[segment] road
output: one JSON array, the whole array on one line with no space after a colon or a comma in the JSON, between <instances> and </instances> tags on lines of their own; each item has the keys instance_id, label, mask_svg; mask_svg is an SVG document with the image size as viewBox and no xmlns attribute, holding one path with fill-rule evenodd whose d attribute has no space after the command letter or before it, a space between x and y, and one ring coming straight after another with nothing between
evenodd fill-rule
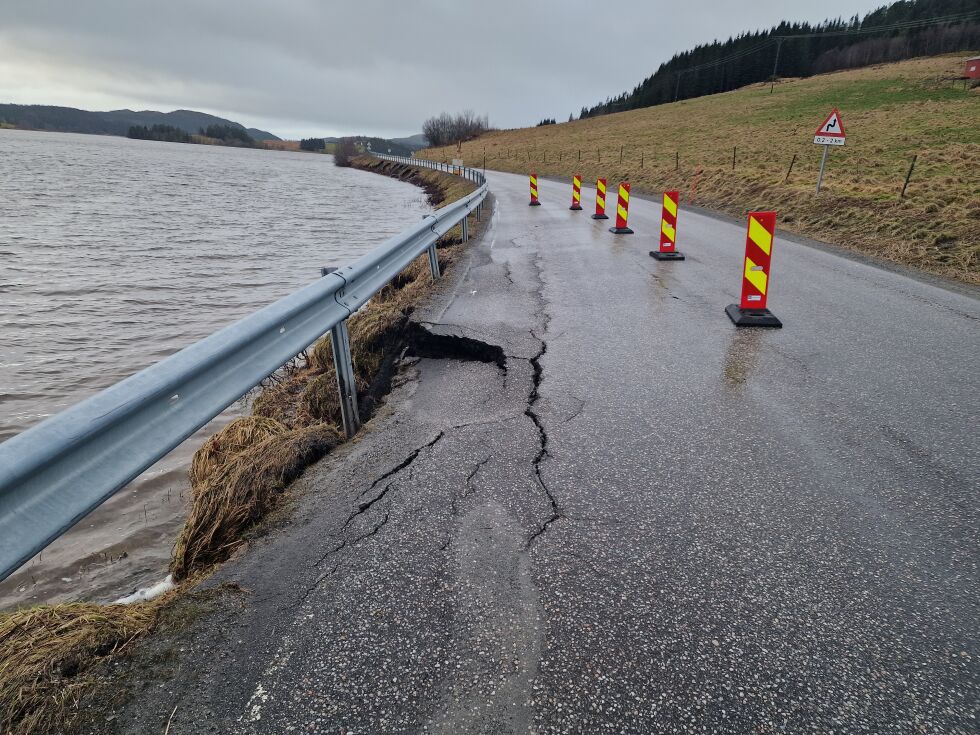
<instances>
[{"instance_id":1,"label":"road","mask_svg":"<svg viewBox=\"0 0 980 735\"><path fill-rule=\"evenodd\" d=\"M410 362L383 410L360 439L313 467L300 482L291 522L264 536L209 583L238 583L248 591L221 613L204 618L169 670L174 678L149 687L119 718L127 732L159 732L176 706L170 732L285 733L973 733L980 699L977 517L980 301L968 289L950 290L780 236L774 243L769 305L785 326L780 330L736 330L723 311L739 294L745 226L682 208L677 241L687 261L659 263L648 257L659 230L659 204L632 198L630 224L637 234L616 236L590 217L594 194L583 192L584 212L569 212L569 186L541 180L542 207L528 208L526 178L489 173L496 204L492 224L430 304L414 316L430 332L480 340L486 362L464 358L452 340Z\"/></svg>"}]
</instances>

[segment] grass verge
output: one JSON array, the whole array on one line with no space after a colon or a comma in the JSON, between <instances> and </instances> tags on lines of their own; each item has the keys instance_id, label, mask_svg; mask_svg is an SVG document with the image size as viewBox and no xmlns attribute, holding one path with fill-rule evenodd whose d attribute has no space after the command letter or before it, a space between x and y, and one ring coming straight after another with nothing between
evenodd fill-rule
<instances>
[{"instance_id":1,"label":"grass verge","mask_svg":"<svg viewBox=\"0 0 980 735\"><path fill-rule=\"evenodd\" d=\"M457 148L429 149L420 154L437 161L462 157L466 163L500 170L565 178L580 172L587 182L601 176L609 180L609 197L615 203L617 181L630 180L634 192L658 196L663 190L678 189L684 200L740 217L750 210L777 210L777 227L966 283L980 283L980 88L965 89L961 80L963 54L920 59L799 79L780 80L770 95L770 84L754 85L732 92L557 125L492 132ZM812 144L813 132L834 106L840 107L848 145L831 150L821 195L814 194L822 147ZM913 156L918 156L905 197L900 193ZM680 219L677 236L683 241L685 223Z\"/></svg>"},{"instance_id":2,"label":"grass verge","mask_svg":"<svg viewBox=\"0 0 980 735\"><path fill-rule=\"evenodd\" d=\"M191 469L192 498L188 519L174 547L170 571L181 586L159 599L130 605L65 604L31 607L0 615L0 732L4 735L75 733L86 719L83 697L101 683L100 691L112 690L94 673L98 665L121 653L171 615L182 594L244 543L250 530L279 503L285 488L309 466L345 440L340 430L340 412L329 335L313 345L302 360L261 390L253 404L253 414L233 421L208 440L194 456ZM348 321L362 419L368 419L389 388L398 358L404 347L408 315L433 287L426 255L422 255ZM475 189L473 183L448 174L362 157L353 160L356 167L409 181L425 188L433 205L453 202ZM461 229L458 225L437 243L442 271L450 268L460 252Z\"/></svg>"}]
</instances>

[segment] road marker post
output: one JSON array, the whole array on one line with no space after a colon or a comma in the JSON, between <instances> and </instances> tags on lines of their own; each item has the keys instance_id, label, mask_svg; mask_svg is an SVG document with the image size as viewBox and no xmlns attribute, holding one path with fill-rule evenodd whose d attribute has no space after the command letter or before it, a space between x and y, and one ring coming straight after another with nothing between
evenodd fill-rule
<instances>
[{"instance_id":1,"label":"road marker post","mask_svg":"<svg viewBox=\"0 0 980 735\"><path fill-rule=\"evenodd\" d=\"M630 182L621 182L619 186L616 219L615 227L609 228L610 232L617 234L633 234L634 231L627 226L629 201L630 186Z\"/></svg>"},{"instance_id":2,"label":"road marker post","mask_svg":"<svg viewBox=\"0 0 980 735\"><path fill-rule=\"evenodd\" d=\"M581 174L574 174L572 182L572 203L569 209L573 211L582 211L581 200Z\"/></svg>"},{"instance_id":3,"label":"road marker post","mask_svg":"<svg viewBox=\"0 0 980 735\"><path fill-rule=\"evenodd\" d=\"M530 175L530 199L529 206L540 206L540 203L538 199L538 191L537 176L535 172L531 172Z\"/></svg>"},{"instance_id":4,"label":"road marker post","mask_svg":"<svg viewBox=\"0 0 980 735\"><path fill-rule=\"evenodd\" d=\"M649 255L658 260L685 260L685 256L680 252L676 250L676 231L679 206L679 191L668 191L663 193L662 219L661 224L660 245L658 251L650 251Z\"/></svg>"},{"instance_id":5,"label":"road marker post","mask_svg":"<svg viewBox=\"0 0 980 735\"><path fill-rule=\"evenodd\" d=\"M740 303L727 305L725 312L737 327L751 326L781 328L783 324L766 308L771 260L771 252L775 234L776 212L749 212L746 245L743 267L743 277Z\"/></svg>"},{"instance_id":6,"label":"road marker post","mask_svg":"<svg viewBox=\"0 0 980 735\"><path fill-rule=\"evenodd\" d=\"M606 179L604 178L598 178L596 184L596 199L595 212L592 216L592 219L601 220L609 219L605 213Z\"/></svg>"}]
</instances>

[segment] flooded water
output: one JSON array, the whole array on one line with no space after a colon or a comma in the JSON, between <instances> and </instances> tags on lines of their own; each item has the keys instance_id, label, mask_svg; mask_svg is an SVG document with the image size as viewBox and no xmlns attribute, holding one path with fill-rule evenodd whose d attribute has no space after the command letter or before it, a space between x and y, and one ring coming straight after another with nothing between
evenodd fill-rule
<instances>
[{"instance_id":1,"label":"flooded water","mask_svg":"<svg viewBox=\"0 0 980 735\"><path fill-rule=\"evenodd\" d=\"M124 138L0 130L0 442L319 277L320 266L345 264L416 221L430 209L420 188L384 177L334 166L330 156L129 140ZM202 441L243 409L234 406L0 585L0 608L73 599L109 601L164 578L171 548L184 516L188 460Z\"/></svg>"}]
</instances>

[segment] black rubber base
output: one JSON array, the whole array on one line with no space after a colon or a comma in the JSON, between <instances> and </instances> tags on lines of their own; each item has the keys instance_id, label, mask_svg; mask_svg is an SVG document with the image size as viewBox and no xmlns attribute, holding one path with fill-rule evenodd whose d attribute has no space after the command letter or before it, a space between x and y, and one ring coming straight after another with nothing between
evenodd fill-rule
<instances>
[{"instance_id":1,"label":"black rubber base","mask_svg":"<svg viewBox=\"0 0 980 735\"><path fill-rule=\"evenodd\" d=\"M593 214L590 218L597 220L606 220L610 218L606 215L602 214Z\"/></svg>"},{"instance_id":2,"label":"black rubber base","mask_svg":"<svg viewBox=\"0 0 980 735\"><path fill-rule=\"evenodd\" d=\"M568 208L572 211L581 211L583 207L579 206L573 205Z\"/></svg>"},{"instance_id":3,"label":"black rubber base","mask_svg":"<svg viewBox=\"0 0 980 735\"><path fill-rule=\"evenodd\" d=\"M662 261L678 261L685 260L685 256L679 251L663 252L659 251L650 251L649 255L655 259Z\"/></svg>"},{"instance_id":4,"label":"black rubber base","mask_svg":"<svg viewBox=\"0 0 980 735\"><path fill-rule=\"evenodd\" d=\"M725 312L737 327L744 327L749 326L760 327L781 328L782 324L779 319L772 314L768 309L742 309L736 304L731 304L726 307Z\"/></svg>"},{"instance_id":5,"label":"black rubber base","mask_svg":"<svg viewBox=\"0 0 980 735\"><path fill-rule=\"evenodd\" d=\"M615 234L634 234L633 230L627 227L623 228L615 227L611 227L613 228L609 228L609 231Z\"/></svg>"},{"instance_id":6,"label":"black rubber base","mask_svg":"<svg viewBox=\"0 0 980 735\"><path fill-rule=\"evenodd\" d=\"M540 202L538 201L533 201L529 203L529 206L540 206Z\"/></svg>"}]
</instances>

